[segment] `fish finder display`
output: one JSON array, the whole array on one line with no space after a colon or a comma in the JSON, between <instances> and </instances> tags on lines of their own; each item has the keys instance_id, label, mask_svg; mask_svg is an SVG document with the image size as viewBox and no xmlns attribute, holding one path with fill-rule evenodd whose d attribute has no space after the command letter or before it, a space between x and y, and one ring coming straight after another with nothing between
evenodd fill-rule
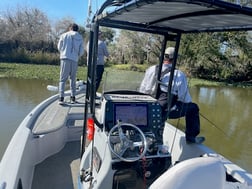
<instances>
[{"instance_id":1,"label":"fish finder display","mask_svg":"<svg viewBox=\"0 0 252 189\"><path fill-rule=\"evenodd\" d=\"M147 112L148 114L148 108L147 104L137 103L133 104L121 103L116 103L115 105L114 103L115 115L115 120L116 122L119 120L123 122L133 124L137 126L143 127L147 127L148 123Z\"/></svg>"}]
</instances>

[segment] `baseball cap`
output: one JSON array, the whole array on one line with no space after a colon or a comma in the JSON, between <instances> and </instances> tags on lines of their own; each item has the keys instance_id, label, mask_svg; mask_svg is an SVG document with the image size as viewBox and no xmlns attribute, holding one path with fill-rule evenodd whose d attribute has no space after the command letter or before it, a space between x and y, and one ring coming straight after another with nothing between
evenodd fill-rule
<instances>
[{"instance_id":1,"label":"baseball cap","mask_svg":"<svg viewBox=\"0 0 252 189\"><path fill-rule=\"evenodd\" d=\"M169 55L169 59L173 59L174 55L175 49L174 47L168 47L167 49L166 47L165 54L165 55Z\"/></svg>"}]
</instances>

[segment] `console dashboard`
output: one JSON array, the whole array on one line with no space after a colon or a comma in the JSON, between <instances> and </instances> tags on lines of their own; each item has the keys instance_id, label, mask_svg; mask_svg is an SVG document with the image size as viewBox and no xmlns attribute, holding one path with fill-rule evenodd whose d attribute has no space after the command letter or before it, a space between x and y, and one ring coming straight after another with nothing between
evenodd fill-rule
<instances>
[{"instance_id":1,"label":"console dashboard","mask_svg":"<svg viewBox=\"0 0 252 189\"><path fill-rule=\"evenodd\" d=\"M119 121L136 125L138 127L145 133L149 133L149 132L153 133L157 138L159 134L159 131L162 127L162 114L161 107L157 100L152 97L148 95L138 94L104 94L105 106L105 119L104 123L105 125L105 129L108 131Z\"/></svg>"}]
</instances>

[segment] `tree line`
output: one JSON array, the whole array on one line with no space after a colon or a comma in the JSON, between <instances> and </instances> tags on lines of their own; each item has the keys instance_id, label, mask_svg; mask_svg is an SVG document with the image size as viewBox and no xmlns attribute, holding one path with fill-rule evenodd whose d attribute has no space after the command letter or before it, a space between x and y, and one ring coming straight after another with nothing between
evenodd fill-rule
<instances>
[{"instance_id":1,"label":"tree line","mask_svg":"<svg viewBox=\"0 0 252 189\"><path fill-rule=\"evenodd\" d=\"M186 71L189 76L218 81L235 82L240 82L242 81L251 82L252 72L252 64L251 60L252 56L252 46L250 33L245 31L239 31L235 32L209 33L193 34L189 34L182 36L179 52L178 67ZM70 18L64 18L52 24L45 13L36 8L23 7L19 7L14 11L7 11L0 18L0 62L8 62L58 65L60 61L56 46L59 37L61 33L65 32L70 23L75 22ZM110 54L110 57L107 65L114 65L125 66L129 69L142 71L149 66L159 62L162 37L157 35L121 30L114 30L107 28L102 28ZM87 43L90 29L80 26L80 32L85 40L85 44ZM79 65L86 65L86 54L80 60ZM171 43L166 46L172 46L175 44Z\"/></svg>"},{"instance_id":2,"label":"tree line","mask_svg":"<svg viewBox=\"0 0 252 189\"><path fill-rule=\"evenodd\" d=\"M252 42L250 33L246 31L237 31L235 32L202 33L192 34L187 34L182 36L180 46L179 48L178 67L186 72L189 76L200 78L217 81L234 82L252 82ZM114 64L130 64L133 69L139 64L150 65L157 64L160 58L160 54L162 37L149 34L127 31L122 31L109 47L112 55L112 60ZM170 42L167 46L174 46L174 42Z\"/></svg>"},{"instance_id":3,"label":"tree line","mask_svg":"<svg viewBox=\"0 0 252 189\"><path fill-rule=\"evenodd\" d=\"M57 42L59 38L60 34L66 31L69 25L74 22L72 18L65 17L60 20L52 24L45 13L40 10L36 8L22 7L17 7L16 9L8 10L0 17L0 61L3 62L32 63L30 64L59 64L59 60L57 46ZM85 28L80 26L80 32L85 38Z\"/></svg>"}]
</instances>

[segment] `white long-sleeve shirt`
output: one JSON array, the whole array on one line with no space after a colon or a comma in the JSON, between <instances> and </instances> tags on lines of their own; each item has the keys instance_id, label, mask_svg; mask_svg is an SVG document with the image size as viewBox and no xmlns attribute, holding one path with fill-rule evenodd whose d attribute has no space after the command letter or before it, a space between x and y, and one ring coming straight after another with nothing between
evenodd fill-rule
<instances>
[{"instance_id":1,"label":"white long-sleeve shirt","mask_svg":"<svg viewBox=\"0 0 252 189\"><path fill-rule=\"evenodd\" d=\"M107 48L107 47L104 41L100 40L98 40L98 48L97 61L97 65L104 65L104 56L108 57L109 55Z\"/></svg>"},{"instance_id":2,"label":"white long-sleeve shirt","mask_svg":"<svg viewBox=\"0 0 252 189\"><path fill-rule=\"evenodd\" d=\"M57 46L60 53L60 59L69 59L77 62L80 56L81 56L84 54L84 50L83 39L81 35L78 32L74 31L69 31L65 33L64 33L61 35Z\"/></svg>"},{"instance_id":3,"label":"white long-sleeve shirt","mask_svg":"<svg viewBox=\"0 0 252 189\"><path fill-rule=\"evenodd\" d=\"M156 70L156 65L149 67L146 71L143 79L140 86L139 91L146 94L151 94L151 95L155 94L155 85L157 81Z\"/></svg>"},{"instance_id":4,"label":"white long-sleeve shirt","mask_svg":"<svg viewBox=\"0 0 252 189\"><path fill-rule=\"evenodd\" d=\"M98 50L97 57L97 61L96 65L104 65L105 61L104 60L105 55L107 58L109 55L109 53L105 42L99 39L98 42ZM89 42L88 42L86 47L87 51L87 54L89 54Z\"/></svg>"},{"instance_id":5,"label":"white long-sleeve shirt","mask_svg":"<svg viewBox=\"0 0 252 189\"><path fill-rule=\"evenodd\" d=\"M179 70L175 70L174 72L174 76L172 84L172 89L171 93L178 96L178 101L185 102L183 103L188 103L192 101L188 88L186 75L181 71ZM153 94L153 93L155 89L155 83L157 82L156 69L156 65L154 65L147 69L144 78L141 83L139 91L143 93L149 94ZM168 72L162 77L161 81L163 85L160 85L160 87L161 91L166 92L168 91L168 85L170 77L170 72ZM162 68L162 72L172 65L167 64L163 64Z\"/></svg>"}]
</instances>

